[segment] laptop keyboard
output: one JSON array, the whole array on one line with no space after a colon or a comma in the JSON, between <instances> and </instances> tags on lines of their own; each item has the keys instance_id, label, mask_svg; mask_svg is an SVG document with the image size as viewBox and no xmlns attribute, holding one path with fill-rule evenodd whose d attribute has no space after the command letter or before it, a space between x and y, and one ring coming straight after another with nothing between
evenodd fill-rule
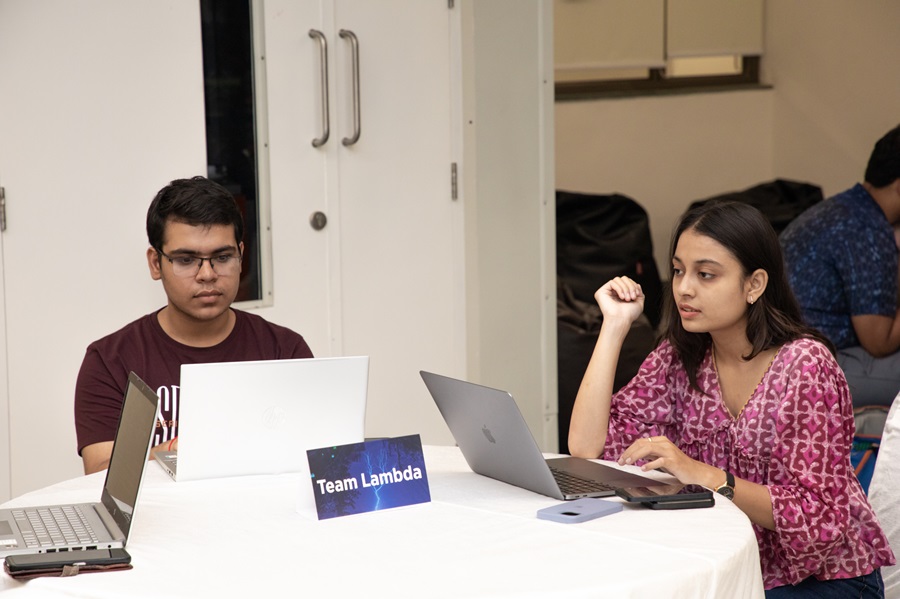
<instances>
[{"instance_id":1,"label":"laptop keyboard","mask_svg":"<svg viewBox=\"0 0 900 599\"><path fill-rule=\"evenodd\" d=\"M79 506L55 506L50 508L24 509L16 509L12 511L17 524L28 548L41 548L65 546L90 545L98 543L98 538L89 525Z\"/></svg>"},{"instance_id":2,"label":"laptop keyboard","mask_svg":"<svg viewBox=\"0 0 900 599\"><path fill-rule=\"evenodd\" d=\"M615 491L616 487L594 480L587 479L576 476L568 472L556 469L551 466L550 469L560 488L564 495L584 494Z\"/></svg>"}]
</instances>

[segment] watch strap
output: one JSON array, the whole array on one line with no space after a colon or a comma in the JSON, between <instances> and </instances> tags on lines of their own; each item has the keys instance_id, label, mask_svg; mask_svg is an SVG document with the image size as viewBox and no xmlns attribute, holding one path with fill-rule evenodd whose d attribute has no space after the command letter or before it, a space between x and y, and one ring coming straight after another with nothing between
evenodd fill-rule
<instances>
[{"instance_id":1,"label":"watch strap","mask_svg":"<svg viewBox=\"0 0 900 599\"><path fill-rule=\"evenodd\" d=\"M714 489L717 493L721 494L729 498L733 498L734 494L735 479L733 474L727 470L723 470L726 476L726 481Z\"/></svg>"}]
</instances>

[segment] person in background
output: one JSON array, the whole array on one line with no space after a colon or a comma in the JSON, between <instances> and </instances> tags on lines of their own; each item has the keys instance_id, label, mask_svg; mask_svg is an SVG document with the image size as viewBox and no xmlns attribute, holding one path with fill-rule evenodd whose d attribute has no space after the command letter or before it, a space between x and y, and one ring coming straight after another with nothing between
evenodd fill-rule
<instances>
[{"instance_id":1,"label":"person in background","mask_svg":"<svg viewBox=\"0 0 900 599\"><path fill-rule=\"evenodd\" d=\"M883 597L880 568L896 560L851 467L850 452L854 430L850 393L827 339L801 321L800 310L788 284L776 233L760 212L744 203L712 202L689 211L676 227L672 244L672 288L665 301L663 339L643 363L637 375L613 396L612 385L618 352L633 320L642 313L644 298L640 285L625 277L606 282L594 295L604 315L601 331L575 401L568 443L573 455L639 465L643 470L663 469L685 484L702 484L734 502L749 518L756 534L767 597Z\"/></svg>"},{"instance_id":2,"label":"person in background","mask_svg":"<svg viewBox=\"0 0 900 599\"><path fill-rule=\"evenodd\" d=\"M301 335L231 306L238 292L243 251L243 219L233 196L226 188L204 177L174 180L155 195L147 214L148 247L146 254L151 278L161 281L168 301L164 307L89 345L76 381L74 407L77 442L86 475L108 467L129 371L133 371L160 395L160 408L151 455L159 450L177 450L180 368L181 364L300 358L311 358L313 354ZM240 442L240 419L234 424L234 442Z\"/></svg>"},{"instance_id":3,"label":"person in background","mask_svg":"<svg viewBox=\"0 0 900 599\"><path fill-rule=\"evenodd\" d=\"M871 405L889 406L900 389L900 308L898 304L898 247L900 243L900 125L887 133L877 142L869 158L864 182L806 210L782 232L781 237L789 279L806 322L826 335L838 348L837 359L845 373L856 407Z\"/></svg>"}]
</instances>

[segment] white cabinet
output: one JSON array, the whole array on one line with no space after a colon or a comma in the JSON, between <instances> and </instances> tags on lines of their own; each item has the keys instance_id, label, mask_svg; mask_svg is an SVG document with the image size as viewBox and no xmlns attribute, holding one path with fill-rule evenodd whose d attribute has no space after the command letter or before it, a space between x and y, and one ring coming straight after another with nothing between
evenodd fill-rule
<instances>
[{"instance_id":1,"label":"white cabinet","mask_svg":"<svg viewBox=\"0 0 900 599\"><path fill-rule=\"evenodd\" d=\"M264 17L275 285L273 307L260 311L306 335L316 355L371 355L367 434L374 436L422 433L425 443L453 442L418 375L420 368L512 390L542 447L556 450L556 372L553 221L551 5L543 1L351 0L313 1L266 0ZM351 31L358 41L360 141L346 146L341 140L354 134L353 46L340 31ZM329 140L316 148L311 142L324 131L320 38L327 47ZM329 223L319 232L308 223L314 212L324 213ZM451 167L458 165L458 200L452 197Z\"/></svg>"},{"instance_id":2,"label":"white cabinet","mask_svg":"<svg viewBox=\"0 0 900 599\"><path fill-rule=\"evenodd\" d=\"M420 0L305 2L282 0L264 3L268 123L274 267L274 303L259 312L304 334L316 355L370 355L370 374L367 435L378 436L422 433L426 443L450 441L417 371L421 369L465 376L465 294L462 202L452 197L451 178L455 139L461 139L461 126L452 119L461 102L459 82L452 82L451 35L458 35L458 18L443 0ZM328 223L319 231L309 221L315 212L324 215ZM354 87L355 62L358 66L358 87Z\"/></svg>"}]
</instances>

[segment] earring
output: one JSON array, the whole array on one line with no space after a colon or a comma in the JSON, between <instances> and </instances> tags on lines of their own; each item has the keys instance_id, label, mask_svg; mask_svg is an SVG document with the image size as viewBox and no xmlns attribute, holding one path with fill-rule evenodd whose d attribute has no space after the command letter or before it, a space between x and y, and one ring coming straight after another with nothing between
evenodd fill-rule
<instances>
[{"instance_id":1,"label":"earring","mask_svg":"<svg viewBox=\"0 0 900 599\"><path fill-rule=\"evenodd\" d=\"M752 295L751 295L749 296L748 297L748 302L752 305L754 303L754 299Z\"/></svg>"}]
</instances>

